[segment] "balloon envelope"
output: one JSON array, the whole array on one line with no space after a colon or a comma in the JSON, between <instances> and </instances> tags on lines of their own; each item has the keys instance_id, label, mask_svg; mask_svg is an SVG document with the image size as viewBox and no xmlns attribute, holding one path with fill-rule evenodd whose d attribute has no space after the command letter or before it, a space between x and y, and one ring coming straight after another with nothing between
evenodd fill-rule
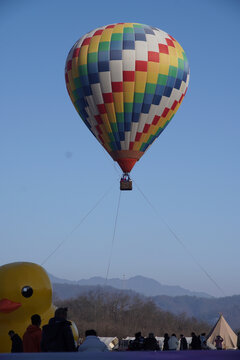
<instances>
[{"instance_id":1,"label":"balloon envelope","mask_svg":"<svg viewBox=\"0 0 240 360\"><path fill-rule=\"evenodd\" d=\"M111 156L117 162L124 172L130 172L136 162L161 133L176 113L186 93L189 80L189 65L184 51L178 42L171 36L159 29L138 23L120 23L101 27L88 33L78 40L70 51L66 62L65 75L67 89L74 106L88 128Z\"/></svg>"}]
</instances>

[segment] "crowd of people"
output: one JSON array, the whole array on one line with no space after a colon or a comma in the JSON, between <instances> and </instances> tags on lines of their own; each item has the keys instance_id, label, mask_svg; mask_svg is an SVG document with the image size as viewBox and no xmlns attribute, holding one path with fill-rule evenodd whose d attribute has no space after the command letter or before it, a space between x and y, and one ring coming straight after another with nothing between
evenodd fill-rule
<instances>
[{"instance_id":1,"label":"crowd of people","mask_svg":"<svg viewBox=\"0 0 240 360\"><path fill-rule=\"evenodd\" d=\"M67 308L58 308L55 312L55 316L49 320L49 323L41 328L41 317L37 314L32 315L31 319L31 323L27 328L22 338L11 329L8 333L12 342L12 347L11 352L71 352L78 351L82 352L86 351L91 352L97 351L99 352L108 351L108 347L99 339L95 330L87 330L85 333L85 339L80 345L75 342L71 326L71 322L67 320ZM129 341L128 348L129 351L152 351L187 350L206 350L208 349L205 332L198 336L193 331L191 335L191 342L188 344L186 337L181 333L179 340L174 332L170 337L166 332L164 335L164 339L161 348L158 341L153 333L149 333L148 337L144 338L140 332L137 332L134 339ZM217 350L222 350L222 344L224 340L219 334L215 339L215 343Z\"/></svg>"},{"instance_id":2,"label":"crowd of people","mask_svg":"<svg viewBox=\"0 0 240 360\"><path fill-rule=\"evenodd\" d=\"M12 342L11 352L70 352L81 351L79 352L88 351L108 351L107 346L98 338L95 330L87 330L85 333L85 341L79 346L74 339L73 333L71 327L71 322L67 320L67 308L58 308L55 312L55 316L49 320L49 323L41 328L41 318L38 314L34 314L31 318L31 323L27 328L23 336L23 339L11 329L8 333Z\"/></svg>"},{"instance_id":3,"label":"crowd of people","mask_svg":"<svg viewBox=\"0 0 240 360\"><path fill-rule=\"evenodd\" d=\"M161 349L158 342L153 333L149 333L149 336L145 338L141 335L141 332L137 332L135 335L135 339L129 342L128 350L139 351L143 350L152 351L157 351L161 350L166 351L171 350L189 350L187 349L195 350L206 350L208 349L205 332L198 336L192 331L191 337L191 341L189 345L185 336L181 333L179 340L174 332L170 337L167 332L164 335L163 345ZM220 349L220 343L218 343L218 347L216 344L217 349ZM224 340L220 337L222 341Z\"/></svg>"}]
</instances>

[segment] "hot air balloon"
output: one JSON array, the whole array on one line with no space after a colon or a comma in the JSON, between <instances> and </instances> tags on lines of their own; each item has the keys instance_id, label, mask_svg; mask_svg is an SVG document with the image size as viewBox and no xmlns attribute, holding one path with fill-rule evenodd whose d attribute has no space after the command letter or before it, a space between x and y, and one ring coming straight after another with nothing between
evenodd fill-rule
<instances>
[{"instance_id":1,"label":"hot air balloon","mask_svg":"<svg viewBox=\"0 0 240 360\"><path fill-rule=\"evenodd\" d=\"M165 32L157 28L137 23L118 23L98 28L88 33L79 39L71 49L66 60L65 73L66 84L69 95L78 113L88 128L123 171L123 175L120 184L120 190L132 190L132 184L129 174L136 163L169 123L178 109L186 93L189 81L189 65L184 51L176 40Z\"/></svg>"}]
</instances>

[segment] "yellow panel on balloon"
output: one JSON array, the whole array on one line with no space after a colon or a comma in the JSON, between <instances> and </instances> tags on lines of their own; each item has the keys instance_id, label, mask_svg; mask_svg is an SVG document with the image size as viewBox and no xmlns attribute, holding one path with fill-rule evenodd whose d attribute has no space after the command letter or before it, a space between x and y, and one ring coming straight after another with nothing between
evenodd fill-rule
<instances>
[{"instance_id":1,"label":"yellow panel on balloon","mask_svg":"<svg viewBox=\"0 0 240 360\"><path fill-rule=\"evenodd\" d=\"M87 64L87 60L88 48L90 46L87 45L85 45L81 47L79 55L79 64L81 65L85 65Z\"/></svg>"},{"instance_id":2,"label":"yellow panel on balloon","mask_svg":"<svg viewBox=\"0 0 240 360\"><path fill-rule=\"evenodd\" d=\"M112 29L105 29L102 34L101 37L101 42L108 41L110 41L112 34Z\"/></svg>"},{"instance_id":3,"label":"yellow panel on balloon","mask_svg":"<svg viewBox=\"0 0 240 360\"><path fill-rule=\"evenodd\" d=\"M91 39L89 47L88 53L93 53L98 51L99 44L100 38L102 36L98 35L95 35L97 36L93 36Z\"/></svg>"}]
</instances>

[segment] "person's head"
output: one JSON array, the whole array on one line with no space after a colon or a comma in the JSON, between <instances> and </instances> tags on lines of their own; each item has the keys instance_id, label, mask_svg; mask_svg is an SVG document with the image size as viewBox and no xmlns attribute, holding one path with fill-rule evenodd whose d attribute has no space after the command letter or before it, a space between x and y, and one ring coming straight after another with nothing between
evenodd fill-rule
<instances>
[{"instance_id":1,"label":"person's head","mask_svg":"<svg viewBox=\"0 0 240 360\"><path fill-rule=\"evenodd\" d=\"M194 332L192 332L191 334L192 338L194 336L196 336Z\"/></svg>"},{"instance_id":2,"label":"person's head","mask_svg":"<svg viewBox=\"0 0 240 360\"><path fill-rule=\"evenodd\" d=\"M180 338L183 338L185 336L182 334L180 334Z\"/></svg>"},{"instance_id":3,"label":"person's head","mask_svg":"<svg viewBox=\"0 0 240 360\"><path fill-rule=\"evenodd\" d=\"M164 336L164 338L168 338L169 337L168 333L165 333Z\"/></svg>"},{"instance_id":4,"label":"person's head","mask_svg":"<svg viewBox=\"0 0 240 360\"><path fill-rule=\"evenodd\" d=\"M176 337L176 334L174 333L170 336L175 337Z\"/></svg>"},{"instance_id":5,"label":"person's head","mask_svg":"<svg viewBox=\"0 0 240 360\"><path fill-rule=\"evenodd\" d=\"M205 336L207 334L205 333L201 333L201 336Z\"/></svg>"},{"instance_id":6,"label":"person's head","mask_svg":"<svg viewBox=\"0 0 240 360\"><path fill-rule=\"evenodd\" d=\"M41 319L40 315L36 314L35 314L31 316L31 321L32 325L34 325L40 327L41 323Z\"/></svg>"},{"instance_id":7,"label":"person's head","mask_svg":"<svg viewBox=\"0 0 240 360\"><path fill-rule=\"evenodd\" d=\"M137 338L141 337L141 332L137 332L136 334L135 332L135 338Z\"/></svg>"},{"instance_id":8,"label":"person's head","mask_svg":"<svg viewBox=\"0 0 240 360\"><path fill-rule=\"evenodd\" d=\"M85 337L90 336L97 336L97 332L93 329L89 329L91 330L86 330L85 333Z\"/></svg>"},{"instance_id":9,"label":"person's head","mask_svg":"<svg viewBox=\"0 0 240 360\"><path fill-rule=\"evenodd\" d=\"M68 308L66 307L59 307L61 308L57 308L55 311L55 317L65 319L66 321L67 317L67 314Z\"/></svg>"},{"instance_id":10,"label":"person's head","mask_svg":"<svg viewBox=\"0 0 240 360\"><path fill-rule=\"evenodd\" d=\"M8 333L8 334L10 337L11 339L15 334L16 333L12 330L11 329Z\"/></svg>"}]
</instances>

